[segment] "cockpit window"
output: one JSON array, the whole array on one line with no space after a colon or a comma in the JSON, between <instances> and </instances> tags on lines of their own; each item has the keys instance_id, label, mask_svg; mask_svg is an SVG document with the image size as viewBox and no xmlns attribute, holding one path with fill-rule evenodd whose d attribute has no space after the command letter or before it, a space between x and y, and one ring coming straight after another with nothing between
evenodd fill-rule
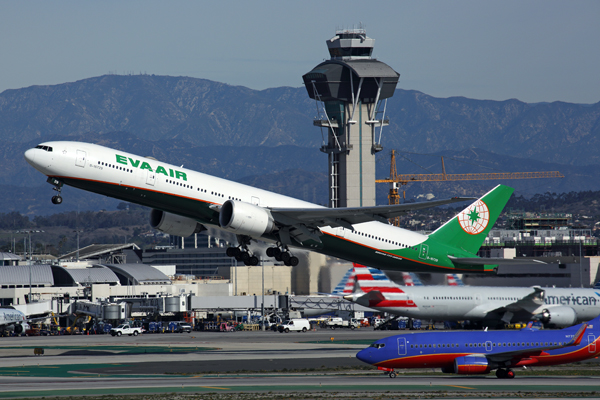
<instances>
[{"instance_id":1,"label":"cockpit window","mask_svg":"<svg viewBox=\"0 0 600 400\"><path fill-rule=\"evenodd\" d=\"M374 347L375 348L380 349L385 347L385 344L383 343L374 343L370 345L370 347Z\"/></svg>"},{"instance_id":2,"label":"cockpit window","mask_svg":"<svg viewBox=\"0 0 600 400\"><path fill-rule=\"evenodd\" d=\"M44 150L48 152L52 152L53 150L53 148L49 146L39 145L38 144L35 148Z\"/></svg>"}]
</instances>

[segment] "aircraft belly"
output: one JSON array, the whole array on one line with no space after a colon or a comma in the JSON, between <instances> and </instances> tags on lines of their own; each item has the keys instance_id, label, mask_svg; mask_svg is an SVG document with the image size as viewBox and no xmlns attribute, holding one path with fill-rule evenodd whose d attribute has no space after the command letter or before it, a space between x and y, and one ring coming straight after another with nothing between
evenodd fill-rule
<instances>
[{"instance_id":1,"label":"aircraft belly","mask_svg":"<svg viewBox=\"0 0 600 400\"><path fill-rule=\"evenodd\" d=\"M117 184L101 182L92 182L85 180L67 178L63 178L64 184L88 191L116 198L122 200L166 211L196 219L203 223L211 223L210 219L215 212L207 207L211 204L196 199L173 195L157 191L148 190ZM218 221L215 220L213 224L218 225Z\"/></svg>"}]
</instances>

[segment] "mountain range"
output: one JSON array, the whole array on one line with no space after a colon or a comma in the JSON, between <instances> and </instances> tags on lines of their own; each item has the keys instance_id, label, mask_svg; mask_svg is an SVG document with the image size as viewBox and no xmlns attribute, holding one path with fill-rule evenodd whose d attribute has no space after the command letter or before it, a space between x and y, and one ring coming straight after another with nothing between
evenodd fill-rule
<instances>
[{"instance_id":1,"label":"mountain range","mask_svg":"<svg viewBox=\"0 0 600 400\"><path fill-rule=\"evenodd\" d=\"M109 146L231 179L323 204L327 203L327 157L319 151L322 133L311 123L317 114L317 104L309 98L305 88L280 87L259 91L196 78L143 75L105 75L74 82L48 86L36 86L0 92L1 165L5 173L0 178L5 190L0 200L4 210L35 214L47 214L57 211L50 203L51 189L40 174L27 165L22 156L24 150L46 140L81 140ZM505 181L523 195L600 189L600 155L597 151L600 139L600 103L586 105L561 102L530 104L513 99L504 101L473 100L461 97L437 98L415 91L397 89L394 96L388 100L386 112L391 124L383 130L382 143L385 149L377 157L377 176L381 178L389 175L389 149L398 150L398 173L441 172L440 156L444 155L447 173L558 170L566 176L561 180ZM496 181L412 184L406 193L410 197L430 192L439 197L466 194L475 195L488 190ZM63 210L115 207L115 201L73 190L65 191ZM378 188L378 203L386 203L387 186L382 184Z\"/></svg>"}]
</instances>

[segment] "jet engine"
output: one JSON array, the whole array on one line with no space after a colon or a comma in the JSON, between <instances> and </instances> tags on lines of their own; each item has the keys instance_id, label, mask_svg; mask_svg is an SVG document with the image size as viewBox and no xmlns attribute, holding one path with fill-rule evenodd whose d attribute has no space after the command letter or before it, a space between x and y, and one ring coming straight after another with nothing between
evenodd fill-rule
<instances>
[{"instance_id":1,"label":"jet engine","mask_svg":"<svg viewBox=\"0 0 600 400\"><path fill-rule=\"evenodd\" d=\"M220 227L230 230L239 235L246 235L255 237L268 233L273 232L276 228L272 217L269 211L264 208L248 203L238 201L228 200L221 207L219 218Z\"/></svg>"},{"instance_id":2,"label":"jet engine","mask_svg":"<svg viewBox=\"0 0 600 400\"><path fill-rule=\"evenodd\" d=\"M169 213L156 209L152 209L150 215L150 224L153 228L165 233L177 236L186 237L204 230L204 226L192 219Z\"/></svg>"},{"instance_id":3,"label":"jet engine","mask_svg":"<svg viewBox=\"0 0 600 400\"><path fill-rule=\"evenodd\" d=\"M488 374L491 369L488 361L485 356L471 355L464 356L458 357L454 360L454 372L457 374L469 375L480 374Z\"/></svg>"},{"instance_id":4,"label":"jet engine","mask_svg":"<svg viewBox=\"0 0 600 400\"><path fill-rule=\"evenodd\" d=\"M577 315L574 309L570 307L564 306L557 307L553 307L545 309L537 316L543 324L548 325L559 327L566 327L571 326L576 323Z\"/></svg>"},{"instance_id":5,"label":"jet engine","mask_svg":"<svg viewBox=\"0 0 600 400\"><path fill-rule=\"evenodd\" d=\"M17 324L5 325L0 332L0 333L4 331L5 332L13 332L18 335L21 335L19 334L23 333L24 329L23 325L16 323Z\"/></svg>"}]
</instances>

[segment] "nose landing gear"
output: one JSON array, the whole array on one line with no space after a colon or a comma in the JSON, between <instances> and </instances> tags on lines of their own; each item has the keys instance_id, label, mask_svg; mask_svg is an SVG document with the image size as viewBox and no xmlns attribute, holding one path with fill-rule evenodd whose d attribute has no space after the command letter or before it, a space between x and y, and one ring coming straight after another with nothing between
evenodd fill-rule
<instances>
[{"instance_id":1,"label":"nose landing gear","mask_svg":"<svg viewBox=\"0 0 600 400\"><path fill-rule=\"evenodd\" d=\"M54 195L51 199L52 203L55 204L61 204L63 201L61 194L61 190L63 185L63 182L55 178L49 177L47 180L47 182L53 185L53 190L59 193L56 194L58 195Z\"/></svg>"}]
</instances>

